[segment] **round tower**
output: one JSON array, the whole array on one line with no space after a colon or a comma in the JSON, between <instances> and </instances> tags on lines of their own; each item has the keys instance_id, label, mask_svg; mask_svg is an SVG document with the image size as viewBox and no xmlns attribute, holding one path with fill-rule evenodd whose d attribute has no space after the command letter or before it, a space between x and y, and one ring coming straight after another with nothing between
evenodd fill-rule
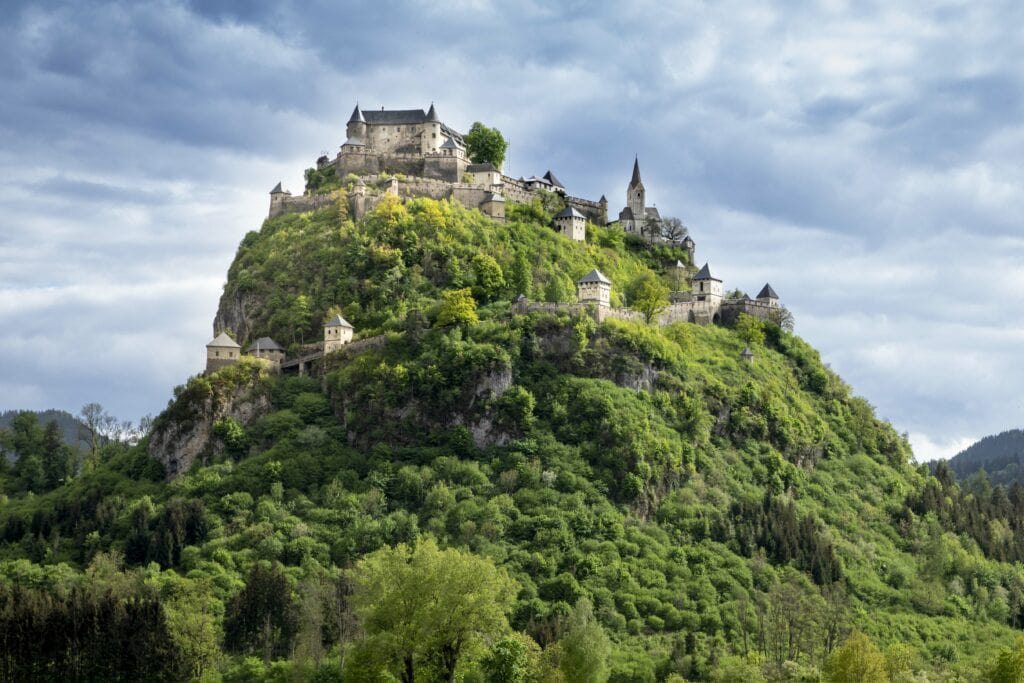
<instances>
[{"instance_id":1,"label":"round tower","mask_svg":"<svg viewBox=\"0 0 1024 683\"><path fill-rule=\"evenodd\" d=\"M367 132L367 124L359 105L357 103L347 124L347 139L354 140L365 141Z\"/></svg>"},{"instance_id":2,"label":"round tower","mask_svg":"<svg viewBox=\"0 0 1024 683\"><path fill-rule=\"evenodd\" d=\"M439 149L444 141L441 129L441 121L432 102L426 116L425 122L422 127L421 144L421 152L425 154L434 152Z\"/></svg>"}]
</instances>

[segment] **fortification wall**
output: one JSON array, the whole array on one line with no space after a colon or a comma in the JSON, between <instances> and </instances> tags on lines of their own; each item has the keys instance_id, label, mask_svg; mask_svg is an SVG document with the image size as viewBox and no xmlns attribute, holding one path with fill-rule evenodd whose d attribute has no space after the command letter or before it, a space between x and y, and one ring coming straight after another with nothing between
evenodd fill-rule
<instances>
[{"instance_id":1,"label":"fortification wall","mask_svg":"<svg viewBox=\"0 0 1024 683\"><path fill-rule=\"evenodd\" d=\"M607 224L607 205L581 198L570 196L565 196L564 200L567 205L575 208L592 222L598 225L603 226Z\"/></svg>"},{"instance_id":2,"label":"fortification wall","mask_svg":"<svg viewBox=\"0 0 1024 683\"><path fill-rule=\"evenodd\" d=\"M734 325L740 313L744 313L765 321L770 320L772 310L775 308L767 303L753 299L747 299L745 300L729 300L722 303L721 310L721 321L723 325Z\"/></svg>"},{"instance_id":3,"label":"fortification wall","mask_svg":"<svg viewBox=\"0 0 1024 683\"><path fill-rule=\"evenodd\" d=\"M526 184L503 174L501 177L503 185L502 192L506 200L521 203L528 203L534 198L534 193L527 188Z\"/></svg>"},{"instance_id":4,"label":"fortification wall","mask_svg":"<svg viewBox=\"0 0 1024 683\"><path fill-rule=\"evenodd\" d=\"M272 203L269 215L270 218L285 214L306 212L316 210L334 204L345 195L341 192L337 191L324 194L289 196L285 195L277 202Z\"/></svg>"}]
</instances>

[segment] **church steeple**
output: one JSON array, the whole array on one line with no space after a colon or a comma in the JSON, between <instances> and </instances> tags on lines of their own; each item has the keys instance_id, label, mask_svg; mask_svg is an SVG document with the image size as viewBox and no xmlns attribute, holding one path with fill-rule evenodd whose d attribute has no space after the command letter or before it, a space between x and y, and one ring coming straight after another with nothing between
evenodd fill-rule
<instances>
[{"instance_id":1,"label":"church steeple","mask_svg":"<svg viewBox=\"0 0 1024 683\"><path fill-rule=\"evenodd\" d=\"M629 187L632 188L639 186L641 189L643 186L641 179L639 166L638 161L638 157L635 156L634 165L632 176Z\"/></svg>"}]
</instances>

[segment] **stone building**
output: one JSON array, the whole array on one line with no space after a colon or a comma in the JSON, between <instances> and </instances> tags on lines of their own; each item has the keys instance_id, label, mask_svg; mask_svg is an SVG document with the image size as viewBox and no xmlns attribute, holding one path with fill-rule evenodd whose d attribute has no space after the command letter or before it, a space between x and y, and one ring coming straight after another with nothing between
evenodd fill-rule
<instances>
[{"instance_id":1,"label":"stone building","mask_svg":"<svg viewBox=\"0 0 1024 683\"><path fill-rule=\"evenodd\" d=\"M278 365L285 359L285 349L270 337L261 337L249 344L246 350L247 354L270 361L273 364Z\"/></svg>"},{"instance_id":2,"label":"stone building","mask_svg":"<svg viewBox=\"0 0 1024 683\"><path fill-rule=\"evenodd\" d=\"M573 240L583 242L586 238L586 224L587 220L585 216L572 206L567 206L561 211L555 215L553 220L555 229L565 236Z\"/></svg>"},{"instance_id":3,"label":"stone building","mask_svg":"<svg viewBox=\"0 0 1024 683\"><path fill-rule=\"evenodd\" d=\"M206 345L207 353L207 360L205 372L209 374L217 371L224 367L238 363L241 352L241 346L224 332L222 332Z\"/></svg>"},{"instance_id":4,"label":"stone building","mask_svg":"<svg viewBox=\"0 0 1024 683\"><path fill-rule=\"evenodd\" d=\"M632 176L626 191L626 206L619 212L619 224L627 233L644 234L648 231L647 221L660 221L660 215L656 207L646 207L646 192L641 179L638 158L635 158ZM651 238L654 239L660 238L660 234Z\"/></svg>"},{"instance_id":5,"label":"stone building","mask_svg":"<svg viewBox=\"0 0 1024 683\"><path fill-rule=\"evenodd\" d=\"M577 297L580 303L589 304L595 304L599 306L610 306L610 297L612 282L597 269L594 269L577 282Z\"/></svg>"},{"instance_id":6,"label":"stone building","mask_svg":"<svg viewBox=\"0 0 1024 683\"><path fill-rule=\"evenodd\" d=\"M354 327L339 314L337 314L324 325L324 354L328 354L351 342L354 334Z\"/></svg>"}]
</instances>

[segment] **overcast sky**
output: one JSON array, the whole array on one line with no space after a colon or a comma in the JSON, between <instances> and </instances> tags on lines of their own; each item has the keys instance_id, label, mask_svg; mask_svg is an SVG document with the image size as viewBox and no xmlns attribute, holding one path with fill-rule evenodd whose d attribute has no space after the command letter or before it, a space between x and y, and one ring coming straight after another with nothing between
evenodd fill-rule
<instances>
[{"instance_id":1,"label":"overcast sky","mask_svg":"<svg viewBox=\"0 0 1024 683\"><path fill-rule=\"evenodd\" d=\"M302 172L321 153L336 154L351 107L426 108L433 101L445 123L465 131L475 119L498 127L510 141L510 172L518 177L553 170L574 195L609 198L612 213L623 205L634 154L638 154L650 203L690 225L700 263L707 259L726 285L752 293L769 280L796 318L798 332L899 430L909 432L919 459L950 455L979 437L1022 425L1024 370L1024 166L1024 2L904 2L727 2L351 2L247 2L15 3L0 29L0 409L58 407L74 412L91 400L130 420L163 409L174 387L202 368L217 300L236 246L266 216L269 189L280 180L294 192L302 191Z\"/></svg>"}]
</instances>

